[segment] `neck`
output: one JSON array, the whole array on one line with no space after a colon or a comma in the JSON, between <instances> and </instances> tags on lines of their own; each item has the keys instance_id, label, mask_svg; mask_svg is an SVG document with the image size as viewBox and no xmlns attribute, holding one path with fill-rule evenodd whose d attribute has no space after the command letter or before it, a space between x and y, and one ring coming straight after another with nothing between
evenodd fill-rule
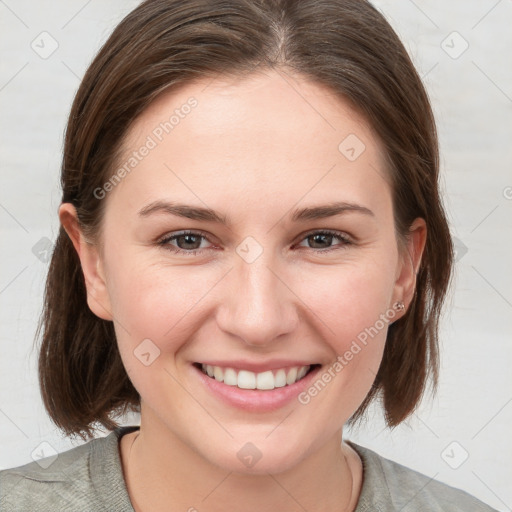
<instances>
[{"instance_id":1,"label":"neck","mask_svg":"<svg viewBox=\"0 0 512 512\"><path fill-rule=\"evenodd\" d=\"M123 436L120 447L123 470L129 494L136 512L157 511L199 511L218 512L242 508L246 512L312 510L322 510L327 512L353 511L356 507L362 481L362 469L360 459L350 446L342 442L342 432L338 432L318 449L305 457L291 469L278 473L255 474L238 472L216 466L193 450L165 426L155 421L147 421L143 412L140 430Z\"/></svg>"}]
</instances>

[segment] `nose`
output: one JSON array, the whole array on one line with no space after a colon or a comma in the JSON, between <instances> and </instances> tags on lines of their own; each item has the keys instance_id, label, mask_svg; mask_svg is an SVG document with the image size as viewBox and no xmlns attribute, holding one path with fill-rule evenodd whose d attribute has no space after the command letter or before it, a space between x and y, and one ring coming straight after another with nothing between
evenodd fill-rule
<instances>
[{"instance_id":1,"label":"nose","mask_svg":"<svg viewBox=\"0 0 512 512\"><path fill-rule=\"evenodd\" d=\"M264 252L256 261L249 263L241 259L235 263L235 268L229 273L222 297L222 302L218 310L217 321L219 328L228 333L239 338L249 345L262 347L273 343L278 337L294 331L298 325L297 299L290 288L282 271L266 257Z\"/></svg>"}]
</instances>

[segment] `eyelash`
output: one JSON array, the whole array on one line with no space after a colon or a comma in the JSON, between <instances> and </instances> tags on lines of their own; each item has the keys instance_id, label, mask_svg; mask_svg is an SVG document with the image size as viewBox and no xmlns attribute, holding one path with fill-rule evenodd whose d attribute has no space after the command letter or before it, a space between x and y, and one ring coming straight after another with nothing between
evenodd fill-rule
<instances>
[{"instance_id":1,"label":"eyelash","mask_svg":"<svg viewBox=\"0 0 512 512\"><path fill-rule=\"evenodd\" d=\"M163 248L177 254L185 254L191 256L196 256L208 249L200 249L186 250L170 245L168 243L183 236L190 235L203 238L209 241L205 233L198 231L191 231L187 230L162 238L156 243ZM333 230L317 230L305 234L301 240L302 241L310 237L317 235L326 235L338 238L342 243L340 247L335 247L324 249L316 249L312 248L310 249L319 253L324 253L342 249L346 246L353 243L345 233Z\"/></svg>"}]
</instances>

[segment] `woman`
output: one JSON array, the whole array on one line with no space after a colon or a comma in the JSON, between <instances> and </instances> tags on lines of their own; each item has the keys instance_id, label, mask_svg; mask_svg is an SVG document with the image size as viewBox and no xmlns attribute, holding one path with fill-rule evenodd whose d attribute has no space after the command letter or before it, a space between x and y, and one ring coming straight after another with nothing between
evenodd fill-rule
<instances>
[{"instance_id":1,"label":"woman","mask_svg":"<svg viewBox=\"0 0 512 512\"><path fill-rule=\"evenodd\" d=\"M401 42L377 10L363 0L270 1L147 0L121 22L88 69L74 101L67 128L62 173L61 229L48 274L40 358L40 382L45 405L54 422L67 434L91 438L98 424L114 432L64 453L47 466L34 463L0 473L1 510L209 510L332 510L493 510L473 497L383 458L372 451L342 439L342 426L358 421L373 400L381 397L388 425L397 426L413 412L429 379L437 379L437 323L451 274L452 245L438 190L438 153L435 126L427 95ZM127 410L141 411L141 426L119 427L114 418Z\"/></svg>"}]
</instances>

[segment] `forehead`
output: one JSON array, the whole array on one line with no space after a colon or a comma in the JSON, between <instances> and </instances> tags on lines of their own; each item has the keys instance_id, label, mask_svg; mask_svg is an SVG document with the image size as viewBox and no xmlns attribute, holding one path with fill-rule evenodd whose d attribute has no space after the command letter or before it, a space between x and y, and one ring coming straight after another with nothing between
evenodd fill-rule
<instances>
[{"instance_id":1,"label":"forehead","mask_svg":"<svg viewBox=\"0 0 512 512\"><path fill-rule=\"evenodd\" d=\"M151 146L143 158L139 158L127 177L113 193L128 193L134 202L147 201L164 192L184 194L211 201L233 201L234 197L253 198L256 204L274 194L287 195L296 202L307 194L309 199L323 198L326 192L333 193L338 188L358 199L381 193L387 186L380 143L369 125L348 103L330 89L299 75L273 70L242 77L205 78L162 94L133 123L124 141L124 152L118 166L125 164L141 147Z\"/></svg>"}]
</instances>

